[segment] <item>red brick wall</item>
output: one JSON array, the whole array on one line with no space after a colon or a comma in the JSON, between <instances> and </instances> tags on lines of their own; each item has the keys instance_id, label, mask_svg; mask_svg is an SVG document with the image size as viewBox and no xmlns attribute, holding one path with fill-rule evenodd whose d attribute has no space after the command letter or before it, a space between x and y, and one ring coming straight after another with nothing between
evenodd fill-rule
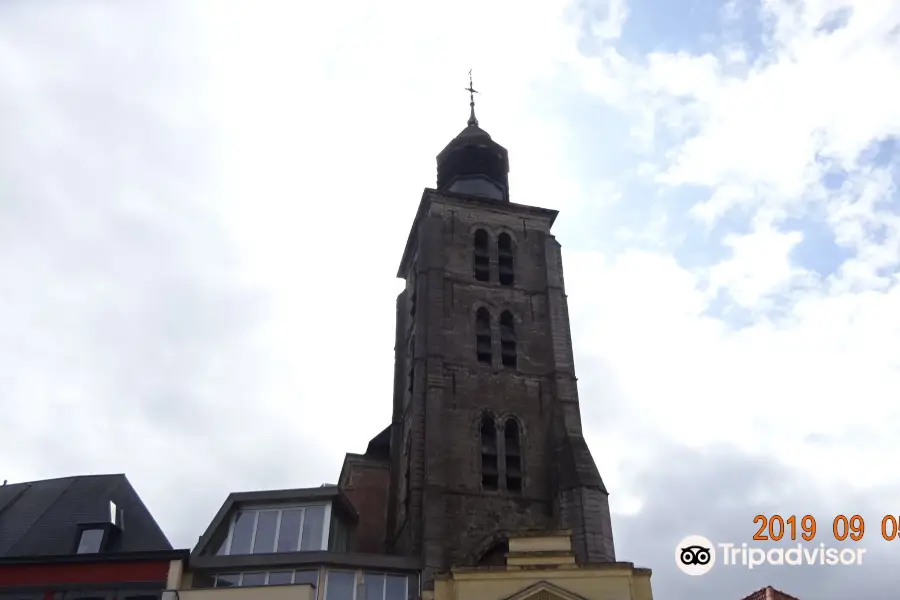
<instances>
[{"instance_id":1,"label":"red brick wall","mask_svg":"<svg viewBox=\"0 0 900 600\"><path fill-rule=\"evenodd\" d=\"M389 463L379 460L367 459L361 456L353 457L347 457L345 480L342 484L342 489L359 514L359 520L351 540L350 552L385 553L385 533L390 475Z\"/></svg>"}]
</instances>

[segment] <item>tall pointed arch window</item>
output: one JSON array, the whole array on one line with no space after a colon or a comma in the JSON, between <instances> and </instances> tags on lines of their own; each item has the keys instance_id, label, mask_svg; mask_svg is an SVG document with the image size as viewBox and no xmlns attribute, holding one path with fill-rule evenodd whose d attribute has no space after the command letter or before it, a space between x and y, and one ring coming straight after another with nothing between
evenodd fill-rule
<instances>
[{"instance_id":1,"label":"tall pointed arch window","mask_svg":"<svg viewBox=\"0 0 900 600\"><path fill-rule=\"evenodd\" d=\"M480 306L476 312L475 324L476 342L476 358L479 363L488 365L492 365L492 346L491 315L487 308Z\"/></svg>"},{"instance_id":2,"label":"tall pointed arch window","mask_svg":"<svg viewBox=\"0 0 900 600\"><path fill-rule=\"evenodd\" d=\"M482 415L480 427L481 467L482 487L484 490L493 491L498 489L499 476L498 467L497 437L496 424L492 415L486 412Z\"/></svg>"},{"instance_id":3,"label":"tall pointed arch window","mask_svg":"<svg viewBox=\"0 0 900 600\"><path fill-rule=\"evenodd\" d=\"M522 470L520 436L520 431L518 422L513 418L509 418L505 420L504 429L504 463L505 487L508 492L517 493L522 492Z\"/></svg>"},{"instance_id":4,"label":"tall pointed arch window","mask_svg":"<svg viewBox=\"0 0 900 600\"><path fill-rule=\"evenodd\" d=\"M502 313L500 319L501 351L501 362L504 367L513 368L517 368L517 348L514 318L511 312L507 310Z\"/></svg>"},{"instance_id":5,"label":"tall pointed arch window","mask_svg":"<svg viewBox=\"0 0 900 600\"><path fill-rule=\"evenodd\" d=\"M474 276L477 281L482 281L486 282L490 280L490 258L489 237L487 232L482 229L477 229L474 235L474 251L473 255L474 267Z\"/></svg>"},{"instance_id":6,"label":"tall pointed arch window","mask_svg":"<svg viewBox=\"0 0 900 600\"><path fill-rule=\"evenodd\" d=\"M515 280L514 271L514 258L512 238L508 233L501 233L498 237L498 267L499 281L501 285L512 286Z\"/></svg>"}]
</instances>

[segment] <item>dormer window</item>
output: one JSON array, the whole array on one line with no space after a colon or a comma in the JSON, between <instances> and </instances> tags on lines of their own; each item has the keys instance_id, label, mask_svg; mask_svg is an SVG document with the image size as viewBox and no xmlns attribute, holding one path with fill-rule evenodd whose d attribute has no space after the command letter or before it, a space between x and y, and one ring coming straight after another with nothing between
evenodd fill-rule
<instances>
[{"instance_id":1,"label":"dormer window","mask_svg":"<svg viewBox=\"0 0 900 600\"><path fill-rule=\"evenodd\" d=\"M76 554L88 554L99 553L102 548L104 539L107 531L103 528L84 528L81 529L77 547Z\"/></svg>"},{"instance_id":2,"label":"dormer window","mask_svg":"<svg viewBox=\"0 0 900 600\"><path fill-rule=\"evenodd\" d=\"M231 555L239 555L327 550L328 546L331 506L326 504L319 505L246 508L240 509L232 520L228 537L220 549L218 554Z\"/></svg>"}]
</instances>

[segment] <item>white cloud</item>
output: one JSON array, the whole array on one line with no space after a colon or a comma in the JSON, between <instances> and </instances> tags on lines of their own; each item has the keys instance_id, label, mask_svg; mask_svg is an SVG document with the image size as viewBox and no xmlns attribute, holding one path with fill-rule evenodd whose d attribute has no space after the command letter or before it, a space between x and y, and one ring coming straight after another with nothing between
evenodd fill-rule
<instances>
[{"instance_id":1,"label":"white cloud","mask_svg":"<svg viewBox=\"0 0 900 600\"><path fill-rule=\"evenodd\" d=\"M728 292L737 305L751 309L767 309L773 295L781 295L811 280L811 274L791 263L791 251L802 239L802 234L796 231L788 232L776 230L769 225L763 225L749 233L742 235L727 235L722 242L731 249L732 256L720 262L710 269L710 282L715 289L722 289Z\"/></svg>"},{"instance_id":2,"label":"white cloud","mask_svg":"<svg viewBox=\"0 0 900 600\"><path fill-rule=\"evenodd\" d=\"M227 492L246 488L314 485L336 477L344 451L360 451L389 419L396 267L421 190L434 181L434 156L465 123L465 71L474 67L479 119L511 152L514 200L563 210L560 216L585 423L617 511L637 511L649 492L625 472L655 464L663 441L710 449L723 442L806 471L818 487L870 490L895 476L900 344L900 231L895 174L861 159L875 141L900 134L898 5L886 0L858 0L847 27L829 36L815 31L822 20L846 2L764 2L775 32L759 54L730 40L717 53L659 52L630 62L620 45L629 6L621 0L574 12L566 2L346 3L304 8L294 2L227 2L155 3L153 9L68 8L54 14L17 6L0 28L0 179L8 189L0 216L0 377L18 411L0 425L0 456L11 481L90 471L127 471L177 545L191 545ZM549 83L573 77L602 107L616 108L640 142L592 129L590 109L541 105ZM641 155L623 172L597 171L580 181L569 149L585 134ZM815 275L794 257L811 218L830 229L846 258L832 274ZM679 254L719 240L727 251L689 267ZM664 199L626 194L635 173L644 185L659 183ZM819 183L824 170L839 167L848 173L842 188L833 191ZM681 225L693 219L718 238L691 239ZM586 57L575 51L584 31L603 42ZM199 480L205 486L189 509L179 491ZM744 319L738 324L718 308L724 296ZM609 244L620 252L601 254L586 250ZM622 228L625 213L643 227Z\"/></svg>"},{"instance_id":3,"label":"white cloud","mask_svg":"<svg viewBox=\"0 0 900 600\"><path fill-rule=\"evenodd\" d=\"M578 352L615 375L617 395L606 401L630 407L634 426L690 444L737 443L748 451L768 453L814 474L823 485L837 476L864 488L884 481L887 457L896 452L893 431L900 419L892 394L900 385L896 357L900 351L900 321L886 306L898 306L898 200L893 171L860 161L871 144L900 132L900 114L893 99L900 93L900 52L890 33L900 25L900 10L895 2L765 2L764 15L775 27L772 42L743 74L723 69L723 58L686 52L653 54L631 65L609 60L617 53L609 47L577 65L586 89L634 115L636 120L666 124L677 140L666 152L660 183L677 191L696 184L709 190L687 212L711 229L718 225L727 254L705 268L686 269L667 255L625 252L616 257L577 257L568 270L572 303L579 315ZM828 278L812 274L791 255L810 219L822 220L848 256ZM718 290L749 313L750 321L731 328L709 313ZM816 31L821 21L845 4L854 7L847 27L829 35ZM836 163L848 173L846 183L836 192L822 186L821 176ZM622 452L634 430L618 436L615 425L602 431L613 439L603 444L604 452ZM851 432L867 444L836 443L824 449L810 440L818 436L847 440ZM724 216L737 208L748 231L730 232ZM596 85L599 72L619 83L618 89ZM820 251L838 257L837 249L823 242ZM802 217L801 225L785 225L786 217ZM748 56L731 46L725 54Z\"/></svg>"}]
</instances>

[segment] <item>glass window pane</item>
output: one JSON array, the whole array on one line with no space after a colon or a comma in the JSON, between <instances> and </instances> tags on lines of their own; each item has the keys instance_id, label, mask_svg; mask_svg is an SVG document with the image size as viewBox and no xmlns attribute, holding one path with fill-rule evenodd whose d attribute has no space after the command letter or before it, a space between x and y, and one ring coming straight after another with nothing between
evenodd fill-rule
<instances>
[{"instance_id":1,"label":"glass window pane","mask_svg":"<svg viewBox=\"0 0 900 600\"><path fill-rule=\"evenodd\" d=\"M228 543L229 541L227 535L226 535L219 545L215 553L216 557L217 556L227 555L228 551Z\"/></svg>"},{"instance_id":2,"label":"glass window pane","mask_svg":"<svg viewBox=\"0 0 900 600\"><path fill-rule=\"evenodd\" d=\"M232 535L230 554L235 555L246 554L250 554L252 537L256 515L256 511L240 511L237 516Z\"/></svg>"},{"instance_id":3,"label":"glass window pane","mask_svg":"<svg viewBox=\"0 0 900 600\"><path fill-rule=\"evenodd\" d=\"M385 600L407 600L407 584L408 578L404 575L388 575L386 579L386 585Z\"/></svg>"},{"instance_id":4,"label":"glass window pane","mask_svg":"<svg viewBox=\"0 0 900 600\"><path fill-rule=\"evenodd\" d=\"M338 552L346 552L347 538L347 528L338 518L333 517L331 521L330 536L330 541L329 546L331 551Z\"/></svg>"},{"instance_id":5,"label":"glass window pane","mask_svg":"<svg viewBox=\"0 0 900 600\"><path fill-rule=\"evenodd\" d=\"M302 517L302 509L282 510L277 547L277 552L292 552L297 551Z\"/></svg>"},{"instance_id":6,"label":"glass window pane","mask_svg":"<svg viewBox=\"0 0 900 600\"><path fill-rule=\"evenodd\" d=\"M419 597L419 574L410 574L408 577L408 589L407 596L408 600L413 600Z\"/></svg>"},{"instance_id":7,"label":"glass window pane","mask_svg":"<svg viewBox=\"0 0 900 600\"><path fill-rule=\"evenodd\" d=\"M355 572L337 571L328 571L326 586L326 600L354 600L355 584Z\"/></svg>"},{"instance_id":8,"label":"glass window pane","mask_svg":"<svg viewBox=\"0 0 900 600\"><path fill-rule=\"evenodd\" d=\"M314 587L318 585L318 570L297 570L295 573L294 584L312 584Z\"/></svg>"},{"instance_id":9,"label":"glass window pane","mask_svg":"<svg viewBox=\"0 0 900 600\"><path fill-rule=\"evenodd\" d=\"M86 529L81 532L81 534L76 554L95 553L100 552L100 548L103 538L105 532L101 529Z\"/></svg>"},{"instance_id":10,"label":"glass window pane","mask_svg":"<svg viewBox=\"0 0 900 600\"><path fill-rule=\"evenodd\" d=\"M210 574L195 572L193 576L192 588L199 589L211 588L215 587L215 576Z\"/></svg>"},{"instance_id":11,"label":"glass window pane","mask_svg":"<svg viewBox=\"0 0 900 600\"><path fill-rule=\"evenodd\" d=\"M322 543L322 538L324 523L324 506L305 507L305 512L300 549L305 551L314 550L323 550Z\"/></svg>"},{"instance_id":12,"label":"glass window pane","mask_svg":"<svg viewBox=\"0 0 900 600\"><path fill-rule=\"evenodd\" d=\"M257 521L256 530L256 536L254 542L253 553L272 553L274 550L278 516L278 511L271 510L269 511L260 511Z\"/></svg>"},{"instance_id":13,"label":"glass window pane","mask_svg":"<svg viewBox=\"0 0 900 600\"><path fill-rule=\"evenodd\" d=\"M364 600L384 600L384 594L385 574L370 573L365 573L363 585L365 590L365 596Z\"/></svg>"},{"instance_id":14,"label":"glass window pane","mask_svg":"<svg viewBox=\"0 0 900 600\"><path fill-rule=\"evenodd\" d=\"M258 586L265 585L266 577L267 574L264 572L256 572L252 573L244 573L242 577L241 583L241 587Z\"/></svg>"},{"instance_id":15,"label":"glass window pane","mask_svg":"<svg viewBox=\"0 0 900 600\"><path fill-rule=\"evenodd\" d=\"M216 588L224 588L237 587L239 584L240 574L218 574L216 577Z\"/></svg>"},{"instance_id":16,"label":"glass window pane","mask_svg":"<svg viewBox=\"0 0 900 600\"><path fill-rule=\"evenodd\" d=\"M268 585L286 585L292 583L293 571L280 571L278 572L273 572L269 573L268 581Z\"/></svg>"}]
</instances>

